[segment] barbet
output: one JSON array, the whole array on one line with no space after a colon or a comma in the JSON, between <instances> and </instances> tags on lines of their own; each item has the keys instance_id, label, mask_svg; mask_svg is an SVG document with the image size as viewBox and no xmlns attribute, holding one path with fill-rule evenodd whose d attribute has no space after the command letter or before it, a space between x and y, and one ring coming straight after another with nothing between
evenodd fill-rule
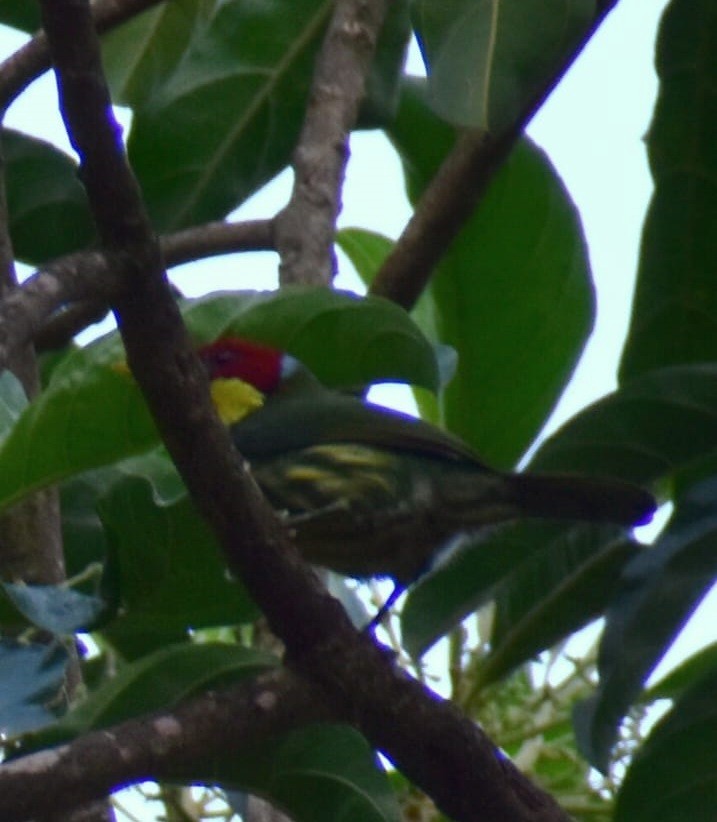
<instances>
[{"instance_id":1,"label":"barbet","mask_svg":"<svg viewBox=\"0 0 717 822\"><path fill-rule=\"evenodd\" d=\"M356 578L391 577L399 591L428 570L435 555L456 536L477 531L484 526L521 518L535 518L603 522L629 527L649 521L656 503L648 491L618 480L559 474L505 473L488 468L462 440L418 419L324 387L297 360L275 349L236 338L224 338L199 349L211 380L214 400L241 454L250 462L255 479L272 505L287 517L302 555L310 562Z\"/></svg>"}]
</instances>

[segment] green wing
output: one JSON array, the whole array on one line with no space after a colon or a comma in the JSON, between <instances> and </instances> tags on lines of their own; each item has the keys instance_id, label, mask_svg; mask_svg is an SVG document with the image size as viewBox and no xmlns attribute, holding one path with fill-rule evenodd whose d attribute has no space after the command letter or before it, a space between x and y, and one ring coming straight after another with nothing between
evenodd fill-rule
<instances>
[{"instance_id":1,"label":"green wing","mask_svg":"<svg viewBox=\"0 0 717 822\"><path fill-rule=\"evenodd\" d=\"M352 443L374 446L447 460L453 462L469 462L475 467L485 467L467 445L460 440L432 425L405 414L363 401L357 398L326 390L292 396L282 393L268 400L265 406L232 427L233 437L240 452L248 458L269 458L316 445Z\"/></svg>"}]
</instances>

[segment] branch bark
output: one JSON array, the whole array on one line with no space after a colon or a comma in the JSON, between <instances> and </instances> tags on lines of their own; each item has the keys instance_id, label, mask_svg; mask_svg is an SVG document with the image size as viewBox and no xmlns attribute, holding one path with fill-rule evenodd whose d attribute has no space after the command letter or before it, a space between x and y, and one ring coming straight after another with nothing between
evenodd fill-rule
<instances>
[{"instance_id":1,"label":"branch bark","mask_svg":"<svg viewBox=\"0 0 717 822\"><path fill-rule=\"evenodd\" d=\"M124 786L153 778L175 781L197 778L196 762L208 763L234 753L249 752L263 741L311 722L331 720L331 713L317 701L303 680L281 669L222 692L209 692L173 708L84 735L71 743L16 759L0 767L0 818L19 822L52 813L58 816L84 803ZM39 779L43 790L37 789Z\"/></svg>"},{"instance_id":2,"label":"branch bark","mask_svg":"<svg viewBox=\"0 0 717 822\"><path fill-rule=\"evenodd\" d=\"M53 261L31 276L20 286L8 293L0 303L0 362L7 362L12 353L33 340L39 349L56 348L69 342L73 336L89 325L100 320L107 313L110 304L121 288L128 259L100 250L90 250L71 254ZM255 220L236 223L212 222L160 238L160 248L168 265L177 265L209 256L246 251L274 251L273 220Z\"/></svg>"},{"instance_id":3,"label":"branch bark","mask_svg":"<svg viewBox=\"0 0 717 822\"><path fill-rule=\"evenodd\" d=\"M386 12L386 0L338 0L318 58L308 103L306 117L293 159L295 180L290 202L276 219L276 243L281 258L280 279L282 285L293 283L330 285L336 269L333 247L336 220L340 209L340 195L349 153L347 136L355 123L382 23Z\"/></svg>"}]
</instances>

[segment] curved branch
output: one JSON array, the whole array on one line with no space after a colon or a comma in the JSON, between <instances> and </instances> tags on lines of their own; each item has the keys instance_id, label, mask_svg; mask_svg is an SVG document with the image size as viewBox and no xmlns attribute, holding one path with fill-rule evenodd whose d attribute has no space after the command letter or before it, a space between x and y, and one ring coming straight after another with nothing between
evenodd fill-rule
<instances>
[{"instance_id":1,"label":"curved branch","mask_svg":"<svg viewBox=\"0 0 717 822\"><path fill-rule=\"evenodd\" d=\"M276 251L274 235L275 231L275 220L252 220L243 222L231 223L221 221L213 222L183 230L160 238L160 246L167 266L171 267L199 259L223 254L253 251Z\"/></svg>"}]
</instances>

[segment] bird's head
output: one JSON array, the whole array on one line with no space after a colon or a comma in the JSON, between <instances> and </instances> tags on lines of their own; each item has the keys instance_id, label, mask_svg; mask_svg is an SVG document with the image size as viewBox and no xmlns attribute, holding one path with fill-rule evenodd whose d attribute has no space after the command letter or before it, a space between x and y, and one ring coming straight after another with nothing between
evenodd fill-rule
<instances>
[{"instance_id":1,"label":"bird's head","mask_svg":"<svg viewBox=\"0 0 717 822\"><path fill-rule=\"evenodd\" d=\"M235 337L225 337L199 348L198 353L207 370L211 383L212 398L222 421L229 425L234 424L262 406L266 397L276 392L286 378L296 368L296 361L282 352L269 346Z\"/></svg>"},{"instance_id":2,"label":"bird's head","mask_svg":"<svg viewBox=\"0 0 717 822\"><path fill-rule=\"evenodd\" d=\"M268 346L233 337L219 339L200 348L198 352L208 372L210 380L221 379L238 379L248 383L263 393L269 394L276 390L282 378L284 356L282 352Z\"/></svg>"}]
</instances>

